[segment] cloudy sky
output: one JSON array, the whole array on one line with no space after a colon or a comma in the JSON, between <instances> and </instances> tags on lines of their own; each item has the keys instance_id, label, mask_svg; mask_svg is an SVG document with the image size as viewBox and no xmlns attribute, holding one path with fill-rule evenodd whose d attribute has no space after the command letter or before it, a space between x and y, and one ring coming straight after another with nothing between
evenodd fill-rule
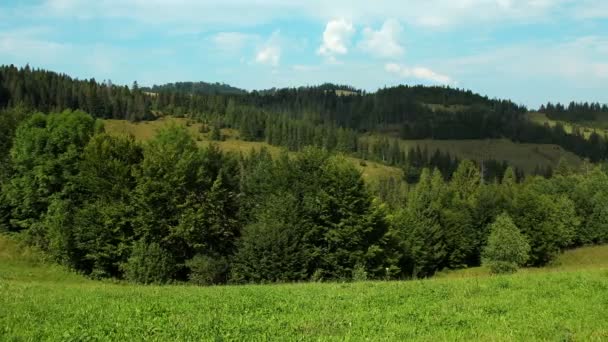
<instances>
[{"instance_id":1,"label":"cloudy sky","mask_svg":"<svg viewBox=\"0 0 608 342\"><path fill-rule=\"evenodd\" d=\"M509 98L532 107L548 101L597 101L608 104L608 0L365 0L218 0L1 0L0 5L0 64L32 65L66 73L81 78L109 79L118 84L130 84L136 79L142 86L175 81L218 81L249 89L320 84L324 82L344 83L368 90L399 84L444 84L468 89L493 97Z\"/></svg>"}]
</instances>

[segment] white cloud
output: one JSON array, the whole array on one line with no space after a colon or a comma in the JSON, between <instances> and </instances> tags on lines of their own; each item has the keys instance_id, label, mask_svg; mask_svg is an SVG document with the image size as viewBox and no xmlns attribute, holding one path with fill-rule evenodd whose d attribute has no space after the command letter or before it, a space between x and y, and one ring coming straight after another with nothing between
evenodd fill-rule
<instances>
[{"instance_id":1,"label":"white cloud","mask_svg":"<svg viewBox=\"0 0 608 342\"><path fill-rule=\"evenodd\" d=\"M336 20L332 20L327 23L323 36L323 40L322 44L318 50L318 54L327 57L331 62L336 62L335 57L337 55L343 55L347 53L350 40L355 31L352 23L344 19L338 19Z\"/></svg>"},{"instance_id":2,"label":"white cloud","mask_svg":"<svg viewBox=\"0 0 608 342\"><path fill-rule=\"evenodd\" d=\"M267 41L267 42L260 47L257 51L255 61L260 64L269 65L275 67L279 65L282 51L281 47L280 36L279 31L275 31Z\"/></svg>"},{"instance_id":3,"label":"white cloud","mask_svg":"<svg viewBox=\"0 0 608 342\"><path fill-rule=\"evenodd\" d=\"M281 51L280 47L274 46L267 46L258 51L256 55L256 62L273 66L278 66L280 59L281 55Z\"/></svg>"},{"instance_id":4,"label":"white cloud","mask_svg":"<svg viewBox=\"0 0 608 342\"><path fill-rule=\"evenodd\" d=\"M321 69L320 66L314 65L302 65L296 64L298 65L293 65L292 68L294 71L301 72L306 72L317 71Z\"/></svg>"},{"instance_id":5,"label":"white cloud","mask_svg":"<svg viewBox=\"0 0 608 342\"><path fill-rule=\"evenodd\" d=\"M526 79L544 77L556 77L583 84L605 80L608 74L603 72L608 58L608 38L596 36L587 36L559 42L550 42L530 44L519 44L491 50L474 55L455 59L447 63L454 70L458 70L462 73L470 73L486 72L490 69L498 78L504 75L516 76Z\"/></svg>"},{"instance_id":6,"label":"white cloud","mask_svg":"<svg viewBox=\"0 0 608 342\"><path fill-rule=\"evenodd\" d=\"M70 18L90 19L104 17L132 19L150 24L172 24L174 29L184 26L199 27L209 27L215 24L229 24L241 27L250 25L267 23L277 18L286 19L297 17L307 17L326 21L335 18L346 18L355 22L377 22L391 17L409 25L417 25L431 27L442 27L460 25L475 25L480 23L491 25L512 21L528 21L557 16L564 18L608 18L608 6L605 0L411 0L387 0L365 1L339 0L287 0L224 0L220 1L200 0L109 0L90 1L70 0L42 0L42 5L23 7L22 15L29 17L33 15L42 17L55 16Z\"/></svg>"},{"instance_id":7,"label":"white cloud","mask_svg":"<svg viewBox=\"0 0 608 342\"><path fill-rule=\"evenodd\" d=\"M24 29L16 29L5 31L0 31L0 55L24 60L30 63L44 63L58 61L62 59L72 51L74 47L69 44L59 43L48 39L48 35L52 33L52 29L45 27L32 27Z\"/></svg>"},{"instance_id":8,"label":"white cloud","mask_svg":"<svg viewBox=\"0 0 608 342\"><path fill-rule=\"evenodd\" d=\"M231 53L235 53L241 51L246 45L259 40L259 36L252 34L243 33L239 32L221 32L212 36L211 40L218 49L224 52Z\"/></svg>"},{"instance_id":9,"label":"white cloud","mask_svg":"<svg viewBox=\"0 0 608 342\"><path fill-rule=\"evenodd\" d=\"M404 49L400 42L403 29L400 23L393 19L386 20L380 29L381 30L375 31L368 27L363 30L363 40L359 43L359 47L363 50L381 58L394 58L402 56L405 50Z\"/></svg>"},{"instance_id":10,"label":"white cloud","mask_svg":"<svg viewBox=\"0 0 608 342\"><path fill-rule=\"evenodd\" d=\"M403 78L414 78L420 80L444 85L453 84L454 82L449 76L438 73L430 69L423 67L414 67L412 68L394 63L389 63L385 65L385 69L387 72L395 74Z\"/></svg>"}]
</instances>

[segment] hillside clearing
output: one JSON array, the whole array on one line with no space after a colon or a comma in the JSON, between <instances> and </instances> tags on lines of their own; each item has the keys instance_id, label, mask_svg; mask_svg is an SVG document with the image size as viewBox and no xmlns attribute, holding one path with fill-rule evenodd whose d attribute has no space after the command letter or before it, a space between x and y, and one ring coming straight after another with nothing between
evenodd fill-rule
<instances>
[{"instance_id":1,"label":"hillside clearing","mask_svg":"<svg viewBox=\"0 0 608 342\"><path fill-rule=\"evenodd\" d=\"M600 121L594 122L583 122L575 124L563 121L558 121L548 118L546 114L538 112L532 112L528 113L528 117L531 121L541 125L548 125L549 127L553 127L559 123L562 124L566 133L572 133L574 128L577 128L584 134L585 138L590 138L589 137L594 131L603 136L608 134L608 129L605 129L608 123Z\"/></svg>"},{"instance_id":2,"label":"hillside clearing","mask_svg":"<svg viewBox=\"0 0 608 342\"><path fill-rule=\"evenodd\" d=\"M452 156L456 156L461 159L468 159L480 162L484 160L494 159L500 162L505 161L509 162L510 164L523 170L527 173L533 172L538 166L547 167L547 166L556 167L561 160L572 166L579 166L582 162L581 158L557 145L543 144L515 143L507 139L465 140L400 140L401 147L405 149L420 147L421 150L426 149L430 156L437 150L444 152L449 152ZM368 139L379 139L379 136L368 136Z\"/></svg>"},{"instance_id":3,"label":"hillside clearing","mask_svg":"<svg viewBox=\"0 0 608 342\"><path fill-rule=\"evenodd\" d=\"M145 141L151 139L155 136L159 129L173 124L186 126L193 136L196 137L199 145L216 144L222 151L247 154L254 150L258 150L265 148L275 157L279 155L282 149L278 147L270 145L264 142L238 140L238 131L231 129L222 129L222 134L226 139L222 141L210 141L210 133L200 133L201 124L193 122L183 118L163 117L154 121L146 121L134 123L123 120L105 120L105 129L110 134L130 134L140 141ZM365 161L352 157L348 157L355 167L361 171L364 178L369 181L374 181L390 177L398 179L402 179L403 173L401 169L369 161Z\"/></svg>"},{"instance_id":4,"label":"hillside clearing","mask_svg":"<svg viewBox=\"0 0 608 342\"><path fill-rule=\"evenodd\" d=\"M461 159L470 159L479 162L483 160L494 159L500 161L506 161L528 173L532 172L539 166L545 167L550 166L555 168L561 159L573 166L581 165L581 158L556 145L515 143L507 139L467 140L430 140L401 140L402 147L406 149L419 147L427 150L431 154L438 149L456 156ZM210 141L208 133L200 133L200 124L192 122L182 118L163 117L157 120L134 123L123 120L104 120L106 131L111 134L131 134L138 140L143 141L153 138L158 130L172 124L185 125L198 140L201 145L213 143L225 151L245 153L263 148L267 148L272 155L279 155L281 148L261 142L239 140L237 131L223 128L222 133L225 137L224 141ZM403 173L399 168L391 167L378 163L352 158L348 158L360 169L367 180L373 180L390 177L401 178ZM369 136L368 139L378 139L378 136Z\"/></svg>"}]
</instances>

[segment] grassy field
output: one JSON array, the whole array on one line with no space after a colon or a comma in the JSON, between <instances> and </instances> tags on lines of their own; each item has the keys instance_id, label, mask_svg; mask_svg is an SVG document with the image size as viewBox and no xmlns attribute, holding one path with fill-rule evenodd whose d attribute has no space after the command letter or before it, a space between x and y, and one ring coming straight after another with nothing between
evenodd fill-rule
<instances>
[{"instance_id":1,"label":"grassy field","mask_svg":"<svg viewBox=\"0 0 608 342\"><path fill-rule=\"evenodd\" d=\"M561 123L567 133L572 133L574 127L576 127L581 130L587 139L594 131L601 135L608 135L608 122L601 121L595 122L583 122L576 124L568 123L570 122L550 120L546 115L547 114L536 112L527 113L529 120L538 124L542 125L546 124L553 128L557 123Z\"/></svg>"},{"instance_id":2,"label":"grassy field","mask_svg":"<svg viewBox=\"0 0 608 342\"><path fill-rule=\"evenodd\" d=\"M533 172L537 166L550 166L555 167L561 159L575 167L582 163L581 158L557 145L539 144L515 143L507 139L465 140L400 140L402 148L409 149L418 146L422 149L426 148L431 155L437 149L446 152L450 152L451 156L456 156L462 159L468 159L478 161L493 159L500 161L506 160L512 165L520 168L529 173ZM369 136L368 139L378 139L378 136Z\"/></svg>"},{"instance_id":3,"label":"grassy field","mask_svg":"<svg viewBox=\"0 0 608 342\"><path fill-rule=\"evenodd\" d=\"M583 247L576 249L566 251L562 254L551 264L543 268L528 268L522 269L518 272L525 274L556 272L570 272L584 270L604 270L608 271L608 245L596 246ZM490 277L489 269L482 267L476 267L466 269L445 271L434 276L437 278L448 278L452 279L459 278L482 277Z\"/></svg>"},{"instance_id":4,"label":"grassy field","mask_svg":"<svg viewBox=\"0 0 608 342\"><path fill-rule=\"evenodd\" d=\"M452 279L438 279L398 282L323 283L209 287L204 288L180 285L164 286L143 286L87 280L62 269L37 260L35 251L19 249L12 241L0 236L0 341L14 341L181 340L204 341L315 340L418 340L433 341L456 340L526 341L543 340L568 341L600 341L608 339L608 270L600 268L568 272L522 273L510 276Z\"/></svg>"},{"instance_id":5,"label":"grassy field","mask_svg":"<svg viewBox=\"0 0 608 342\"><path fill-rule=\"evenodd\" d=\"M407 149L418 146L422 149L427 148L430 154L439 149L444 152L449 151L453 156L457 156L461 159L481 160L494 159L501 161L505 160L529 173L533 172L537 166L550 166L555 167L562 158L571 165L576 167L583 161L577 156L556 145L538 144L518 144L506 139L489 139L487 140L401 140L402 147ZM135 123L122 120L105 120L106 131L113 134L133 134L139 141L144 141L153 137L159 129L171 124L187 125L188 119L165 117L158 120ZM198 140L201 145L215 143L222 149L226 151L248 153L253 149L259 149L265 146L274 156L279 154L280 148L261 142L253 142L238 140L238 131L226 129L222 130L222 134L226 137L226 141L210 142L209 133L203 134L199 132L200 124L191 123L187 127ZM349 158L356 167L360 169L366 179L371 181L382 178L393 177L399 178L403 175L401 169L367 161L363 164L360 159ZM376 136L371 136L367 139L376 139Z\"/></svg>"},{"instance_id":6,"label":"grassy field","mask_svg":"<svg viewBox=\"0 0 608 342\"><path fill-rule=\"evenodd\" d=\"M105 120L105 128L108 133L113 134L130 134L140 141L144 141L153 138L159 129L172 124L186 126L188 129L197 140L200 145L215 144L220 147L223 151L247 154L254 150L259 150L262 148L267 148L269 152L275 156L279 155L281 148L270 145L264 142L255 142L239 140L237 131L230 129L223 129L221 134L225 137L225 141L210 141L210 133L200 133L200 124L192 122L188 123L188 119L164 117L157 120L134 123L122 120ZM349 160L361 171L363 176L366 180L371 181L391 177L401 179L403 174L401 169L373 162L360 160L356 158L348 157Z\"/></svg>"}]
</instances>

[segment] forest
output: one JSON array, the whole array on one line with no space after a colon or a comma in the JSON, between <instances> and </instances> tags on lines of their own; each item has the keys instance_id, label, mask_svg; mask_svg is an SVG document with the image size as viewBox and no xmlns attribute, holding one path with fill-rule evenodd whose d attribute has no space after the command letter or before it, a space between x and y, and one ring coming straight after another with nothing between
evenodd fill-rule
<instances>
[{"instance_id":1,"label":"forest","mask_svg":"<svg viewBox=\"0 0 608 342\"><path fill-rule=\"evenodd\" d=\"M457 138L510 137L517 141L545 141L557 143L596 162L605 160L606 140L600 136L585 137L523 121L526 109L504 100L491 100L468 91L439 87L402 87L383 89L371 94L329 84L323 86L236 94L203 94L190 85L191 94L183 86L158 88L152 96L135 83L131 88L93 80L82 81L48 71L9 66L0 68L0 199L0 230L17 236L26 243L42 249L56 261L93 278L116 278L142 283L191 282L198 284L227 284L357 279L404 279L428 277L442 270L477 266L486 262L490 255L502 255L503 241L513 242L508 248L518 250L516 265L498 264L498 268L548 265L565 249L608 242L608 174L604 164L586 162L580 170L561 163L557 168L526 175L503 162L489 159L481 165L438 151L401 148L396 137ZM244 140L262 141L285 148L277 157L262 149L246 154L225 153L212 144L201 148L185 127L169 126L147 143L136 142L132 136L113 136L105 133L103 119L153 120L160 115L175 115L202 122L214 140L222 140L221 127L237 128ZM386 179L374 188L364 182L360 172L345 157L351 155L403 168L404 179ZM336 95L336 88L349 94ZM372 132L381 138L369 139Z\"/></svg>"},{"instance_id":2,"label":"forest","mask_svg":"<svg viewBox=\"0 0 608 342\"><path fill-rule=\"evenodd\" d=\"M532 123L526 117L527 108L515 104L507 100L490 99L469 91L447 87L402 86L380 89L374 93L366 93L347 86L326 84L316 87L305 87L286 89L275 89L236 94L229 94L219 91L210 94L197 91L196 84L183 83L156 87L157 92L143 91L136 82L130 87L113 85L111 81L77 80L66 75L29 67L1 66L0 71L0 107L23 106L33 111L60 112L66 109L85 111L96 118L126 119L131 121L152 120L160 115L169 115L192 118L218 128L228 127L238 129L244 139L266 141L271 144L297 150L312 144L323 148L362 155L371 155L374 149L360 138L370 133L380 133L387 136L405 139L471 139L506 138L516 142L555 144L593 162L603 161L608 155L607 138L593 131L588 139L579 130L568 134L561 125L550 127ZM388 158L386 153L372 155L377 160L384 161Z\"/></svg>"},{"instance_id":3,"label":"forest","mask_svg":"<svg viewBox=\"0 0 608 342\"><path fill-rule=\"evenodd\" d=\"M571 102L566 106L559 103L555 104L549 103L540 107L539 112L545 113L550 119L557 120L561 120L575 123L589 121L600 121L608 118L608 104L592 103L583 103Z\"/></svg>"},{"instance_id":4,"label":"forest","mask_svg":"<svg viewBox=\"0 0 608 342\"><path fill-rule=\"evenodd\" d=\"M541 266L551 262L562 250L578 246L608 242L608 218L605 205L608 194L608 176L602 167L589 165L578 171L561 164L551 179L531 176L518 180L513 169L508 167L499 181L484 182L477 164L461 160L448 182L438 169L423 168L416 185L404 192L397 187L386 186L384 197L393 199L387 202L372 194L358 170L340 154L316 147L305 147L293 157L286 153L274 158L264 149L248 155L227 154L213 146L199 147L184 127L169 127L143 145L128 136L116 137L105 134L102 122L85 112L67 110L56 114L31 113L19 107L2 111L0 128L2 164L0 214L2 229L47 252L55 260L93 278L119 278L141 283L190 282L197 284L251 283L354 279L402 279L426 277L444 269L454 269L481 264L495 221L516 226L530 246L522 265Z\"/></svg>"}]
</instances>

